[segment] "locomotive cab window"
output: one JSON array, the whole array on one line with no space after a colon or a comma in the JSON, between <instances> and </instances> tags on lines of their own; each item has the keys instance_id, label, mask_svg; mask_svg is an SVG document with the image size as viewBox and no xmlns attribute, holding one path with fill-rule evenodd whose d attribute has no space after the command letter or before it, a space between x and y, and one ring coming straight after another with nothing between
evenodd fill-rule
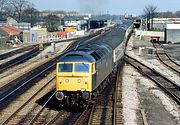
<instances>
[{"instance_id":1,"label":"locomotive cab window","mask_svg":"<svg viewBox=\"0 0 180 125\"><path fill-rule=\"evenodd\" d=\"M61 72L72 72L73 70L73 64L59 64L59 68L58 71Z\"/></svg>"},{"instance_id":2,"label":"locomotive cab window","mask_svg":"<svg viewBox=\"0 0 180 125\"><path fill-rule=\"evenodd\" d=\"M75 72L83 72L88 73L89 71L89 64L81 64L77 63L76 65L75 63Z\"/></svg>"}]
</instances>

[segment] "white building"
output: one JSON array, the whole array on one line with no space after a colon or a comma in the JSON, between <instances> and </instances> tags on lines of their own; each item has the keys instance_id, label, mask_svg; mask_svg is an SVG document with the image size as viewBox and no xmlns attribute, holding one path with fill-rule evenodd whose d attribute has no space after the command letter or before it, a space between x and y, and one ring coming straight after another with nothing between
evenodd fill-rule
<instances>
[{"instance_id":1,"label":"white building","mask_svg":"<svg viewBox=\"0 0 180 125\"><path fill-rule=\"evenodd\" d=\"M180 24L168 24L166 25L165 34L165 39L166 43L180 43Z\"/></svg>"},{"instance_id":2,"label":"white building","mask_svg":"<svg viewBox=\"0 0 180 125\"><path fill-rule=\"evenodd\" d=\"M64 21L64 26L67 27L73 27L77 29L77 31L81 30L84 29L82 30L86 29L87 29L88 24L87 26L87 20L82 17L83 18L65 18Z\"/></svg>"}]
</instances>

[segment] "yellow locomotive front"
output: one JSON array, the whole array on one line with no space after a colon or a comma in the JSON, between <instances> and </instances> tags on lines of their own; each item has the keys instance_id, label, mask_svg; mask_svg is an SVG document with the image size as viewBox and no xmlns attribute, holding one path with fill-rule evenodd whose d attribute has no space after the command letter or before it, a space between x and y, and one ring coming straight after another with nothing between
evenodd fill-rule
<instances>
[{"instance_id":1,"label":"yellow locomotive front","mask_svg":"<svg viewBox=\"0 0 180 125\"><path fill-rule=\"evenodd\" d=\"M92 91L92 87L90 83L91 83L92 79L92 63L87 63L81 62L83 63L77 62L59 62L61 63L57 63L56 76L56 91L88 91Z\"/></svg>"},{"instance_id":2,"label":"yellow locomotive front","mask_svg":"<svg viewBox=\"0 0 180 125\"><path fill-rule=\"evenodd\" d=\"M56 66L56 91L57 91L56 95L57 101L58 99L63 106L65 106L64 105L73 107L76 106L85 106L87 101L90 99L90 95L92 91L92 75L94 74L95 68L95 64L90 62L58 62Z\"/></svg>"}]
</instances>

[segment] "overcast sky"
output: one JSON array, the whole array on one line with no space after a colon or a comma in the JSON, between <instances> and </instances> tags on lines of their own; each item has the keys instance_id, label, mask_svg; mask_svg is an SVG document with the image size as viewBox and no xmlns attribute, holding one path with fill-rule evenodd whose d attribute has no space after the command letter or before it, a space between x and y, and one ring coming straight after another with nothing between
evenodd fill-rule
<instances>
[{"instance_id":1,"label":"overcast sky","mask_svg":"<svg viewBox=\"0 0 180 125\"><path fill-rule=\"evenodd\" d=\"M118 14L122 14L126 11L130 14L134 14L139 15L143 13L143 10L145 6L149 5L153 5L158 7L158 10L159 12L164 11L171 11L176 12L174 11L180 10L180 0L27 0L35 4L36 8L40 10L59 10L72 11L85 12L89 12L98 14L103 13Z\"/></svg>"}]
</instances>

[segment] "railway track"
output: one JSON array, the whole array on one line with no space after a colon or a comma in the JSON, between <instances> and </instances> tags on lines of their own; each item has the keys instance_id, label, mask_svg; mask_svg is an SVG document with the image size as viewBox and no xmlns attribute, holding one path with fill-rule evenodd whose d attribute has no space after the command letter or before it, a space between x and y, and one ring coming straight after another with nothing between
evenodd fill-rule
<instances>
[{"instance_id":1,"label":"railway track","mask_svg":"<svg viewBox=\"0 0 180 125\"><path fill-rule=\"evenodd\" d=\"M39 67L32 72L24 74L24 75L19 78L18 78L14 81L10 82L12 83L7 84L4 86L0 88L0 104L2 101L4 105L6 101L7 102L9 102L6 104L10 103L9 100L14 101L12 100L19 96L34 85L33 82L39 81L42 78L49 72L54 70L55 68L55 60L53 59L49 62L47 62L43 65Z\"/></svg>"},{"instance_id":2,"label":"railway track","mask_svg":"<svg viewBox=\"0 0 180 125\"><path fill-rule=\"evenodd\" d=\"M95 102L95 104L90 116L91 116L88 122L88 125L99 124L108 124L117 125L122 124L122 116L121 96L121 66L122 68L121 64L118 68L116 75L113 75L112 73L112 78L109 83L109 84L102 93L102 94L98 96Z\"/></svg>"},{"instance_id":3,"label":"railway track","mask_svg":"<svg viewBox=\"0 0 180 125\"><path fill-rule=\"evenodd\" d=\"M180 86L175 83L167 78L163 75L157 71L156 71L152 68L149 67L135 59L131 57L126 54L125 58L124 59L125 61L134 67L138 70L144 75L149 78L153 81L164 91L176 102L178 103L176 104L180 104Z\"/></svg>"},{"instance_id":4,"label":"railway track","mask_svg":"<svg viewBox=\"0 0 180 125\"><path fill-rule=\"evenodd\" d=\"M58 124L66 125L70 125L83 114L85 114L86 111L85 111L81 113L80 111L74 112L70 110L66 111L67 110L60 110L58 106L58 105L55 104L56 100L54 96L55 94L54 88L53 91L49 94L48 98L47 98L42 102L41 106L36 106L33 110L28 113L27 117L26 117L20 121L21 124L36 125L42 125L40 124L49 125L60 125ZM53 108L57 106L57 109L55 109ZM78 121L78 124L80 124L80 121Z\"/></svg>"},{"instance_id":5,"label":"railway track","mask_svg":"<svg viewBox=\"0 0 180 125\"><path fill-rule=\"evenodd\" d=\"M38 45L31 45L33 46L28 46L18 49L5 53L1 54L0 56L0 60L2 60L10 57L23 52L30 50L36 47Z\"/></svg>"},{"instance_id":6,"label":"railway track","mask_svg":"<svg viewBox=\"0 0 180 125\"><path fill-rule=\"evenodd\" d=\"M112 74L111 73L111 78L113 78L109 81L104 81L105 83L109 82L107 87L105 88L104 88L103 92L93 99L94 101L93 103L89 105L89 107L85 110L80 115L73 123L73 125L84 125L103 124L114 124L112 125L121 124L122 122L122 118L120 113L121 109L120 104L121 99L120 88L121 87L120 82L120 74L121 68L118 68L117 74L115 76Z\"/></svg>"},{"instance_id":7,"label":"railway track","mask_svg":"<svg viewBox=\"0 0 180 125\"><path fill-rule=\"evenodd\" d=\"M51 94L51 96L47 99L46 100L43 104L43 105L38 111L38 112L32 114L35 114L28 124L29 125L34 125L32 124L39 125L43 124L48 125L57 125L61 124L70 125L74 120L78 118L81 113L79 112L69 112L65 110L60 110L57 105L57 108L59 109L55 110L47 108L50 106L51 107L55 107L54 101L55 102L56 102L56 98L55 100L54 96L56 92L54 90Z\"/></svg>"},{"instance_id":8,"label":"railway track","mask_svg":"<svg viewBox=\"0 0 180 125\"><path fill-rule=\"evenodd\" d=\"M180 64L179 64L175 61L172 59L171 58L165 51L163 47L161 47L163 46L157 43L152 43L153 45L156 49L156 54L159 60L165 65L169 68L174 72L180 76Z\"/></svg>"},{"instance_id":9,"label":"railway track","mask_svg":"<svg viewBox=\"0 0 180 125\"><path fill-rule=\"evenodd\" d=\"M33 117L28 124L30 125L37 124L44 124L47 119L48 118L44 116L46 115L42 115L40 117L40 114L42 114L43 111L48 113L44 113L45 114L49 113L48 112L48 109L49 108L46 108L48 104L49 102L50 104L50 102L54 96L56 92L57 91L53 91L51 95L47 100L48 101L43 102L43 105L42 106L38 111Z\"/></svg>"},{"instance_id":10,"label":"railway track","mask_svg":"<svg viewBox=\"0 0 180 125\"><path fill-rule=\"evenodd\" d=\"M113 104L113 125L119 125L123 124L122 117L123 117L122 114L122 102L121 104L122 98L122 86L121 81L122 83L121 79L122 81L122 75L121 73L123 65L124 67L124 62L122 62L122 66L118 68L116 79L115 87L114 89Z\"/></svg>"},{"instance_id":11,"label":"railway track","mask_svg":"<svg viewBox=\"0 0 180 125\"><path fill-rule=\"evenodd\" d=\"M65 111L63 110L61 111L57 111L59 112L55 114L57 115L53 115L55 116L45 124L48 125L54 125L59 124L58 122L59 118L60 120L65 119L61 117L65 115L66 116L65 114L69 114Z\"/></svg>"},{"instance_id":12,"label":"railway track","mask_svg":"<svg viewBox=\"0 0 180 125\"><path fill-rule=\"evenodd\" d=\"M73 116L77 116L77 113L72 113L68 112L64 110L59 110L58 106L55 102L56 100L54 96L55 92L54 85L49 92L42 97L37 101L35 102L38 104L33 104L35 105L31 108L29 108L28 107L27 104L23 109L19 109L22 110L17 113L16 111L16 115L15 115L9 120L7 121L10 121L2 124L19 124L36 125L50 125L63 124L66 119L68 119L68 117L73 118L72 115L73 114ZM28 113L24 114L25 107L26 108L28 108ZM67 120L67 123L69 123L69 120ZM31 100L29 103L31 104ZM24 115L23 117L22 115L23 113ZM20 113L20 112L22 113L21 115ZM17 115L18 114L19 113L19 115ZM20 118L19 116L20 115Z\"/></svg>"},{"instance_id":13,"label":"railway track","mask_svg":"<svg viewBox=\"0 0 180 125\"><path fill-rule=\"evenodd\" d=\"M90 123L88 122L90 122L92 118L92 114L94 110L95 104L95 103L91 104L79 115L79 116L73 123L73 125L90 125Z\"/></svg>"},{"instance_id":14,"label":"railway track","mask_svg":"<svg viewBox=\"0 0 180 125\"><path fill-rule=\"evenodd\" d=\"M15 59L10 60L0 65L0 73L1 73L7 70L8 69L13 67L28 60L32 58L41 52L39 51L38 47L36 47L34 48L28 52L20 56L15 58Z\"/></svg>"},{"instance_id":15,"label":"railway track","mask_svg":"<svg viewBox=\"0 0 180 125\"><path fill-rule=\"evenodd\" d=\"M40 87L41 86L37 86L37 91L29 95L31 96L27 97L29 96L26 96L26 100L24 100L24 102L20 104L19 105L21 106L17 106L16 110L10 114L8 112L8 117L6 118L5 119L1 124L4 125L9 123L12 124L12 123L15 124L20 124L17 122L21 122L22 123L21 119L19 118L21 117L17 117L20 115L17 115L19 112L23 110L23 108L28 107L26 107L28 103L32 103L34 98L41 92L51 83L52 83L53 80L55 80L55 76L53 77L42 86ZM15 106L14 107L15 109Z\"/></svg>"}]
</instances>

